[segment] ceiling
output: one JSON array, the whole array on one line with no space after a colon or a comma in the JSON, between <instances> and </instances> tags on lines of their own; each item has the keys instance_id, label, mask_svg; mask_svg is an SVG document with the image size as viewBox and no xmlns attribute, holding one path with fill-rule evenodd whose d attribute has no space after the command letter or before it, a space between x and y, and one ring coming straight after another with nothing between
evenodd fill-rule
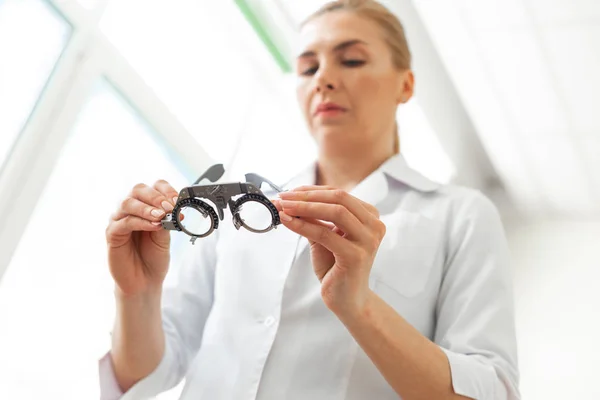
<instances>
[{"instance_id":1,"label":"ceiling","mask_svg":"<svg viewBox=\"0 0 600 400\"><path fill-rule=\"evenodd\" d=\"M400 15L400 3L406 3L415 8L473 124L487 155L517 208L533 216L555 215L581 217L600 214L600 0L389 0L382 2ZM326 1L320 0L286 1L269 0L280 4L287 14L287 19L297 23ZM409 29L409 43L419 43L418 38L411 37ZM437 135L444 136L444 132L437 129Z\"/></svg>"}]
</instances>

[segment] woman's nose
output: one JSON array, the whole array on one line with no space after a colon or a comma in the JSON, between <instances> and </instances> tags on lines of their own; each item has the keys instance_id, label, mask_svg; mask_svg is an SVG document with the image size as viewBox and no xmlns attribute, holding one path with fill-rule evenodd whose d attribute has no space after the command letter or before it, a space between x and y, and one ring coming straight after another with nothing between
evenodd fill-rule
<instances>
[{"instance_id":1,"label":"woman's nose","mask_svg":"<svg viewBox=\"0 0 600 400\"><path fill-rule=\"evenodd\" d=\"M332 91L330 90L334 90L334 88L333 84L329 83L325 84L319 84L321 83L317 84L316 90L317 92L321 92L327 90Z\"/></svg>"},{"instance_id":2,"label":"woman's nose","mask_svg":"<svg viewBox=\"0 0 600 400\"><path fill-rule=\"evenodd\" d=\"M335 80L332 72L328 69L322 67L318 72L315 88L316 92L320 93L321 92L335 90L338 86Z\"/></svg>"}]
</instances>

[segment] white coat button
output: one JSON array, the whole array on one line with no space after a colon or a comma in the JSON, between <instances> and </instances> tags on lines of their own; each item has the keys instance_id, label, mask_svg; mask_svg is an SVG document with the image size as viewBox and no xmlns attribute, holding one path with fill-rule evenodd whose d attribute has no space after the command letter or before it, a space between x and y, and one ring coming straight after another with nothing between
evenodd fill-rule
<instances>
[{"instance_id":1,"label":"white coat button","mask_svg":"<svg viewBox=\"0 0 600 400\"><path fill-rule=\"evenodd\" d=\"M268 327L272 326L275 321L275 319L271 316L270 316L266 318L264 322L264 325Z\"/></svg>"}]
</instances>

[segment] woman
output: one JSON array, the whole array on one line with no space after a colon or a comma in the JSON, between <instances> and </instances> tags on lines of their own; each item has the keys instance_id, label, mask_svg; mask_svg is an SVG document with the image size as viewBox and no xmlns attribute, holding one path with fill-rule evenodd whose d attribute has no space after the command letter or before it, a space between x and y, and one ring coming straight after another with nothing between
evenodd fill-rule
<instances>
[{"instance_id":1,"label":"woman","mask_svg":"<svg viewBox=\"0 0 600 400\"><path fill-rule=\"evenodd\" d=\"M408 168L399 152L395 118L397 107L413 95L414 78L410 68L410 55L400 22L381 5L373 1L344 0L328 4L306 21L301 30L302 47L297 63L299 103L319 150L317 162L285 185L288 190L275 201L284 227L263 235L223 227L200 242L194 257L182 265L172 283L163 285L169 262L169 232L162 230L158 221L172 209L178 192L163 180L153 186L137 185L113 217L106 231L110 269L116 283L117 314L111 352L100 361L103 398L144 399L174 386L187 376L182 399L441 399L518 399L518 373L507 247L498 213L492 204L477 191L434 183Z\"/></svg>"}]
</instances>

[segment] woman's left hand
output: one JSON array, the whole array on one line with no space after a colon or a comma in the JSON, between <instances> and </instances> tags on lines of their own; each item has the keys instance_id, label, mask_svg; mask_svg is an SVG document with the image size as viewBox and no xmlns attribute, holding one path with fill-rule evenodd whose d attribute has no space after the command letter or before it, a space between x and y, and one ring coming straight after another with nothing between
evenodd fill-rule
<instances>
[{"instance_id":1,"label":"woman's left hand","mask_svg":"<svg viewBox=\"0 0 600 400\"><path fill-rule=\"evenodd\" d=\"M303 186L291 191L279 193L281 199L274 202L279 211L282 222L289 229L305 237L309 240L314 271L321 283L321 294L326 305L336 314L345 313L353 314L363 309L370 292L369 277L376 254L386 231L385 225L379 218L379 213L375 207L341 190L325 186Z\"/></svg>"}]
</instances>

